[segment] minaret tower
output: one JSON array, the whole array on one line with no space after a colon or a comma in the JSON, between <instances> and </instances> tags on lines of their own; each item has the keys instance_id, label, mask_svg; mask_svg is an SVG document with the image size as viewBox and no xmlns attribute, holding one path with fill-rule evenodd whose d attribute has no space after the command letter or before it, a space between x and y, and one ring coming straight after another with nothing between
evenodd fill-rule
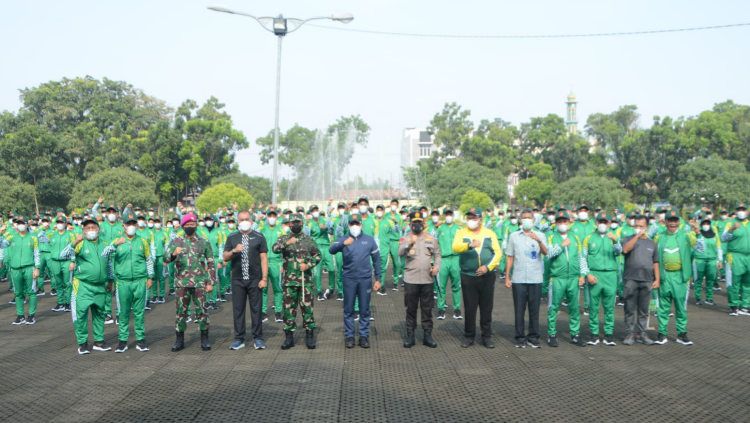
<instances>
[{"instance_id":1,"label":"minaret tower","mask_svg":"<svg viewBox=\"0 0 750 423\"><path fill-rule=\"evenodd\" d=\"M572 134L577 134L577 103L576 96L572 92L567 96L566 107L566 121L565 123L569 133Z\"/></svg>"}]
</instances>

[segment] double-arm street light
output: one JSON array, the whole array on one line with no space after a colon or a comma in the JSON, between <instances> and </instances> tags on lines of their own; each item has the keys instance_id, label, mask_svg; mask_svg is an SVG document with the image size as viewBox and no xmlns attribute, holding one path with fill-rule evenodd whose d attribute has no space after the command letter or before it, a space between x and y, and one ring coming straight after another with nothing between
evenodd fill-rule
<instances>
[{"instance_id":1,"label":"double-arm street light","mask_svg":"<svg viewBox=\"0 0 750 423\"><path fill-rule=\"evenodd\" d=\"M221 7L212 6L207 8L213 11L249 17L255 20L261 27L277 36L277 61L276 86L274 139L273 154L274 159L273 166L272 193L272 204L276 204L278 195L278 169L279 159L278 155L279 145L279 118L281 63L282 40L285 35L297 30L306 23L315 20L330 20L343 23L350 23L353 19L353 15L349 13L344 13L327 16L313 17L305 19L290 18L286 18L281 15L277 17L258 17L244 12L236 11Z\"/></svg>"}]
</instances>

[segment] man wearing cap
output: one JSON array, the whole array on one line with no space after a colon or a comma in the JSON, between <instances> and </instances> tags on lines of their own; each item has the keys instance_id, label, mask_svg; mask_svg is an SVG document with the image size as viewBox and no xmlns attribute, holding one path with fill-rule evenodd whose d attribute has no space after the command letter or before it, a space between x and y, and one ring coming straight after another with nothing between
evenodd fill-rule
<instances>
[{"instance_id":1,"label":"man wearing cap","mask_svg":"<svg viewBox=\"0 0 750 423\"><path fill-rule=\"evenodd\" d=\"M380 254L377 244L372 236L363 233L363 225L359 215L353 214L349 221L349 235L338 239L331 246L329 250L331 254L342 253L343 259L344 313L344 321L345 343L346 348L353 348L355 344L354 339L354 308L355 298L358 299L361 318L359 322L359 345L363 348L369 348L370 297L373 289L377 291L381 288L380 279L381 279ZM375 275L375 280L373 285L373 270Z\"/></svg>"},{"instance_id":2,"label":"man wearing cap","mask_svg":"<svg viewBox=\"0 0 750 423\"><path fill-rule=\"evenodd\" d=\"M709 218L705 216L699 215L700 223L700 232L698 236L698 240L702 240L703 250L701 251L694 250L694 291L696 305L704 304L702 300L703 287L705 286L705 305L714 305L713 297L714 287L718 282L717 278L718 272L723 267L723 257L722 244L720 238L720 234L716 232Z\"/></svg>"},{"instance_id":3,"label":"man wearing cap","mask_svg":"<svg viewBox=\"0 0 750 423\"><path fill-rule=\"evenodd\" d=\"M393 274L393 291L398 291L398 283L402 280L403 266L403 261L402 257L398 255L398 251L403 227L405 224L399 212L399 203L398 199L392 199L389 208L385 214L385 218L392 223L388 245L380 245L381 257L385 257L385 266L390 258ZM385 267L382 274L385 275Z\"/></svg>"},{"instance_id":4,"label":"man wearing cap","mask_svg":"<svg viewBox=\"0 0 750 423\"><path fill-rule=\"evenodd\" d=\"M590 234L584 238L581 263L582 274L589 285L590 301L589 328L591 332L591 338L588 342L589 345L599 345L600 340L599 307L600 303L604 311L604 346L615 346L614 336L616 296L618 265L616 257L622 252L622 246L615 234L609 231L611 217L601 212L596 218L597 223L596 232Z\"/></svg>"},{"instance_id":5,"label":"man wearing cap","mask_svg":"<svg viewBox=\"0 0 750 423\"><path fill-rule=\"evenodd\" d=\"M464 340L461 346L467 348L474 344L476 335L476 319L477 307L480 311L480 323L482 343L486 348L495 348L492 339L492 313L494 298L494 284L496 276L496 269L503 254L494 232L481 225L482 212L480 208L470 208L465 214L467 226L458 230L453 240L452 249L454 253L459 255L459 265L461 272L461 284L465 315Z\"/></svg>"},{"instance_id":6,"label":"man wearing cap","mask_svg":"<svg viewBox=\"0 0 750 423\"><path fill-rule=\"evenodd\" d=\"M57 305L51 310L54 312L71 312L71 273L70 266L72 262L69 260L61 258L62 251L70 244L75 243L75 235L71 232L67 230L67 224L64 219L59 219L55 224L54 229L48 233L47 238L48 258L47 265L50 272L51 282L52 286L56 286L58 291L57 300Z\"/></svg>"},{"instance_id":7,"label":"man wearing cap","mask_svg":"<svg viewBox=\"0 0 750 423\"><path fill-rule=\"evenodd\" d=\"M735 218L727 224L721 238L727 246L727 255L726 260L727 264L726 273L727 298L731 316L743 315L750 316L750 227L748 223L747 209L745 204L739 204L736 209Z\"/></svg>"},{"instance_id":8,"label":"man wearing cap","mask_svg":"<svg viewBox=\"0 0 750 423\"><path fill-rule=\"evenodd\" d=\"M410 225L411 233L400 242L399 255L405 257L406 264L404 273L406 314L406 338L403 344L405 348L410 348L415 345L415 333L417 322L417 308L421 308L421 325L424 333L423 340L423 345L433 348L438 346L432 335L433 323L432 319L433 289L433 279L438 273L441 266L441 255L438 240L426 233L425 228L424 216L419 212L415 212L410 217Z\"/></svg>"},{"instance_id":9,"label":"man wearing cap","mask_svg":"<svg viewBox=\"0 0 750 423\"><path fill-rule=\"evenodd\" d=\"M6 234L6 226L0 227L0 234L5 237L0 239L0 267L8 266L10 270L10 279L13 285L17 317L12 323L16 325L26 324L31 325L36 323L35 315L37 306L36 287L37 279L40 275L41 261L37 237L30 234L23 216L17 216L15 220L16 224L15 233ZM27 298L29 303L27 318L24 311L24 302Z\"/></svg>"},{"instance_id":10,"label":"man wearing cap","mask_svg":"<svg viewBox=\"0 0 750 423\"><path fill-rule=\"evenodd\" d=\"M695 233L679 230L680 222L680 215L674 210L668 210L665 215L666 229L663 233L657 235L653 241L657 244L659 264L660 283L658 287L659 302L658 309L658 335L655 344L662 345L667 343L667 332L670 313L674 304L675 325L678 334L676 341L683 345L693 345L687 335L687 325L688 319L686 306L692 275L693 250L704 251L703 240L698 244ZM693 227L694 231L698 231L698 227Z\"/></svg>"},{"instance_id":11,"label":"man wearing cap","mask_svg":"<svg viewBox=\"0 0 750 423\"><path fill-rule=\"evenodd\" d=\"M333 235L332 239L336 240L347 235L348 233L348 225L349 213L346 207L346 204L342 202L337 205L337 209L333 213ZM343 255L340 253L331 255L335 262L336 270L335 289L332 294L335 294L337 301L343 301Z\"/></svg>"},{"instance_id":12,"label":"man wearing cap","mask_svg":"<svg viewBox=\"0 0 750 423\"><path fill-rule=\"evenodd\" d=\"M277 239L272 248L273 252L280 255L283 260L283 289L284 297L283 308L285 340L280 348L284 350L294 347L294 333L296 329L296 317L298 307L302 312L303 327L306 331L306 347L313 350L316 346L314 332L316 326L313 314L313 297L314 282L312 269L320 263L322 259L317 242L303 232L304 218L301 214L293 214L290 223L290 233L282 236Z\"/></svg>"},{"instance_id":13,"label":"man wearing cap","mask_svg":"<svg viewBox=\"0 0 750 423\"><path fill-rule=\"evenodd\" d=\"M333 233L333 225L325 216L321 216L321 213L317 205L311 205L311 218L305 223L306 231L316 244L321 254L321 263L313 269L313 273L314 285L318 300L322 301L326 300L326 293L335 295L336 268L332 257L328 251L330 246L330 237ZM322 272L324 268L328 271L328 288L325 292L322 287Z\"/></svg>"},{"instance_id":14,"label":"man wearing cap","mask_svg":"<svg viewBox=\"0 0 750 423\"><path fill-rule=\"evenodd\" d=\"M375 225L375 232L374 236L383 254L381 254L381 273L385 279L389 255L389 248L393 233L398 231L395 225L395 222L386 218L384 213L385 209L383 205L377 205L374 219ZM397 271L397 265L394 263L393 267L394 287L396 287L398 282ZM378 293L378 295L387 295L384 283Z\"/></svg>"},{"instance_id":15,"label":"man wearing cap","mask_svg":"<svg viewBox=\"0 0 750 423\"><path fill-rule=\"evenodd\" d=\"M266 219L259 232L263 235L267 244L268 270L268 276L270 284L273 290L273 307L275 316L275 322L279 323L283 322L283 317L282 313L283 307L283 289L281 283L281 276L282 258L280 254L274 252L272 248L277 239L285 234L283 226L279 223L276 210L271 209L266 212ZM261 320L266 322L267 318L268 286L262 290Z\"/></svg>"},{"instance_id":16,"label":"man wearing cap","mask_svg":"<svg viewBox=\"0 0 750 423\"><path fill-rule=\"evenodd\" d=\"M552 347L558 347L556 324L558 312L564 299L568 299L568 312L571 343L583 347L580 337L579 287L585 282L580 269L580 261L582 250L582 240L575 235L569 233L570 225L570 215L565 211L559 211L554 219L554 228L547 237L550 281L548 299L549 303L548 312L548 345Z\"/></svg>"},{"instance_id":17,"label":"man wearing cap","mask_svg":"<svg viewBox=\"0 0 750 423\"><path fill-rule=\"evenodd\" d=\"M627 225L633 230L633 234L622 239L624 262L624 269L623 273L624 285L623 297L626 335L623 341L623 345L633 345L636 341L648 345L654 344L647 334L649 305L652 297L652 289L658 288L660 284L659 262L657 245L649 238L648 229L648 218L642 214L631 218Z\"/></svg>"},{"instance_id":18,"label":"man wearing cap","mask_svg":"<svg viewBox=\"0 0 750 423\"><path fill-rule=\"evenodd\" d=\"M49 242L49 236L54 232L50 227L50 218L46 215L39 218L40 226L36 227L30 224L30 233L37 238L39 246L40 258L40 276L38 279L38 283L37 290L42 294L44 294L44 279L50 277L50 296L57 296L59 287L54 284L50 276L49 263L50 259Z\"/></svg>"},{"instance_id":19,"label":"man wearing cap","mask_svg":"<svg viewBox=\"0 0 750 423\"><path fill-rule=\"evenodd\" d=\"M217 273L216 279L218 283L218 274L222 269L224 264L221 258L223 251L223 245L226 239L225 234L218 226L212 215L207 215L204 220L205 224L206 236L214 256L214 261L216 265ZM218 295L217 295L220 290L220 284L217 284L215 288L207 294L207 310L214 310L218 309L217 303Z\"/></svg>"},{"instance_id":20,"label":"man wearing cap","mask_svg":"<svg viewBox=\"0 0 750 423\"><path fill-rule=\"evenodd\" d=\"M255 349L265 349L266 345L262 335L261 305L262 295L262 290L266 288L269 271L267 242L263 234L253 230L250 212L243 211L238 214L238 231L230 235L224 245L223 260L231 263L232 272L231 277L234 329L234 340L229 349L238 350L244 347L246 325L245 314L248 303L250 307L252 331Z\"/></svg>"},{"instance_id":21,"label":"man wearing cap","mask_svg":"<svg viewBox=\"0 0 750 423\"><path fill-rule=\"evenodd\" d=\"M154 222L154 227L151 233L150 247L152 248L151 252L153 257L154 269L153 283L149 291L149 295L155 304L165 303L167 277L165 275L165 270L168 275L168 270L164 264L164 254L166 246L170 240L166 230L162 226L161 218L157 216L153 218Z\"/></svg>"},{"instance_id":22,"label":"man wearing cap","mask_svg":"<svg viewBox=\"0 0 750 423\"><path fill-rule=\"evenodd\" d=\"M461 310L461 271L459 263L459 256L453 252L452 244L459 227L454 220L454 212L447 208L444 212L445 220L443 224L438 227L436 235L440 251L440 263L439 272L437 276L438 281L437 304L437 319L441 320L445 320L446 302L448 283L449 278L451 283L453 318L457 320L462 319Z\"/></svg>"},{"instance_id":23,"label":"man wearing cap","mask_svg":"<svg viewBox=\"0 0 750 423\"><path fill-rule=\"evenodd\" d=\"M61 259L71 261L70 270L74 272L72 280L72 305L73 320L79 355L89 354L88 341L89 330L88 323L89 310L91 313L91 328L94 340L93 350L102 352L112 350L104 341L105 298L112 295L113 281L109 276L107 270L107 258L102 255L107 245L99 237L99 223L92 219L85 219L81 225L84 234L76 235L74 242L68 245L60 255Z\"/></svg>"},{"instance_id":24,"label":"man wearing cap","mask_svg":"<svg viewBox=\"0 0 750 423\"><path fill-rule=\"evenodd\" d=\"M150 350L145 341L144 313L147 291L151 288L154 275L154 258L151 248L153 243L136 235L136 220L130 217L124 223L125 236L115 239L103 250L102 255L108 258L108 274L110 280L115 280L115 294L117 299L119 328L118 329L118 344L115 350L116 353L124 353L128 348L129 325L131 310L134 316L134 328L137 350L142 352Z\"/></svg>"},{"instance_id":25,"label":"man wearing cap","mask_svg":"<svg viewBox=\"0 0 750 423\"><path fill-rule=\"evenodd\" d=\"M201 336L201 348L205 351L210 350L209 335L209 319L206 308L205 299L206 292L212 291L216 281L215 277L214 256L209 243L203 238L197 236L197 218L192 212L182 216L181 225L185 235L177 237L170 242L166 262L175 262L175 284L177 297L176 340L172 348L173 353L184 349L184 335L189 305L193 304L195 308L195 320L199 325Z\"/></svg>"}]
</instances>

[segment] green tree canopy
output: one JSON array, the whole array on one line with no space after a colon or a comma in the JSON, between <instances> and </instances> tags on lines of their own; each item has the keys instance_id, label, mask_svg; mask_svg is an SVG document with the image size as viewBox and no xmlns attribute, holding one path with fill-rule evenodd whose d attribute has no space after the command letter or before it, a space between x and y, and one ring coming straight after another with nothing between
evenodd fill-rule
<instances>
[{"instance_id":1,"label":"green tree canopy","mask_svg":"<svg viewBox=\"0 0 750 423\"><path fill-rule=\"evenodd\" d=\"M713 207L721 206L730 208L741 202L746 202L750 197L750 175L742 162L722 159L714 156L710 158L700 158L685 164L679 167L675 181L670 191L669 199L671 203L680 206L698 206L707 205Z\"/></svg>"},{"instance_id":2,"label":"green tree canopy","mask_svg":"<svg viewBox=\"0 0 750 423\"><path fill-rule=\"evenodd\" d=\"M262 177L252 176L239 172L237 172L212 179L212 186L223 183L230 183L247 190L258 203L268 204L271 200L271 191L272 191L270 179Z\"/></svg>"},{"instance_id":3,"label":"green tree canopy","mask_svg":"<svg viewBox=\"0 0 750 423\"><path fill-rule=\"evenodd\" d=\"M196 201L196 205L197 209L204 213L214 213L218 210L235 206L239 210L246 210L250 208L254 202L253 198L247 190L231 183L222 183L212 186L203 191Z\"/></svg>"},{"instance_id":4,"label":"green tree canopy","mask_svg":"<svg viewBox=\"0 0 750 423\"><path fill-rule=\"evenodd\" d=\"M594 205L606 208L622 207L626 203L630 201L631 196L630 192L620 186L620 184L616 179L612 178L597 176L581 176L574 177L556 186L553 190L551 196L552 202L560 204L583 204Z\"/></svg>"},{"instance_id":5,"label":"green tree canopy","mask_svg":"<svg viewBox=\"0 0 750 423\"><path fill-rule=\"evenodd\" d=\"M465 194L461 197L460 210L462 214L471 208L475 208L478 207L486 210L494 208L494 204L492 198L485 193L475 189L470 189L464 193Z\"/></svg>"},{"instance_id":6,"label":"green tree canopy","mask_svg":"<svg viewBox=\"0 0 750 423\"><path fill-rule=\"evenodd\" d=\"M95 173L85 180L77 184L74 188L68 205L69 209L86 208L100 197L104 197L106 205L113 203L120 208L131 202L135 206L145 207L157 204L158 199L155 193L155 183L144 175L126 168L115 168L105 170Z\"/></svg>"},{"instance_id":7,"label":"green tree canopy","mask_svg":"<svg viewBox=\"0 0 750 423\"><path fill-rule=\"evenodd\" d=\"M30 184L22 182L8 176L0 175L0 184L3 188L0 191L0 212L5 213L9 212L20 213L28 215L34 211L34 187Z\"/></svg>"},{"instance_id":8,"label":"green tree canopy","mask_svg":"<svg viewBox=\"0 0 750 423\"><path fill-rule=\"evenodd\" d=\"M535 206L541 207L546 204L555 185L552 166L541 162L531 165L528 172L531 177L521 180L516 187L514 193L517 202L526 207Z\"/></svg>"},{"instance_id":9,"label":"green tree canopy","mask_svg":"<svg viewBox=\"0 0 750 423\"><path fill-rule=\"evenodd\" d=\"M507 201L507 175L499 170L483 166L473 161L458 158L449 160L443 165L429 159L424 159L419 162L417 167L408 169L405 176L409 185L422 193L423 200L433 207L445 205L460 205L462 196L471 188L487 193L495 203Z\"/></svg>"}]
</instances>

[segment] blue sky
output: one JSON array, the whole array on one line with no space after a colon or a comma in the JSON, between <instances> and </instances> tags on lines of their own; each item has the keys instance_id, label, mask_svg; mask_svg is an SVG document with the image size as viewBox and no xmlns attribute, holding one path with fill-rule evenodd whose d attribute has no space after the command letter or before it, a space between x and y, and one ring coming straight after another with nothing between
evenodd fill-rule
<instances>
[{"instance_id":1,"label":"blue sky","mask_svg":"<svg viewBox=\"0 0 750 423\"><path fill-rule=\"evenodd\" d=\"M206 5L221 5L259 15L284 14L289 17L309 17L347 10L356 16L349 28L425 33L518 34L578 33L643 30L750 22L750 3L746 1L641 0L621 1L449 1L445 0L311 1L296 0L254 1L223 0L35 1L5 0L0 6L0 35L4 42L0 78L0 110L19 108L18 89L59 78L89 75L126 81L175 107L188 97L202 102L212 94L222 101L252 145L237 156L242 170L252 175L271 176L271 166L260 166L255 139L273 128L276 39L249 19L206 11ZM281 126L301 125L322 128L344 114L359 114L373 127L369 147L357 153L348 173L369 178L396 178L399 172L399 145L403 127L425 126L446 101L455 101L470 109L475 120L498 117L519 124L530 117L563 112L565 96L573 90L579 99L579 121L584 122L589 113L611 111L624 104L637 104L645 126L654 115L691 116L725 99L750 104L750 27L711 31L612 38L529 40L453 40L394 37L335 31L308 26L284 39L282 78Z\"/></svg>"}]
</instances>

